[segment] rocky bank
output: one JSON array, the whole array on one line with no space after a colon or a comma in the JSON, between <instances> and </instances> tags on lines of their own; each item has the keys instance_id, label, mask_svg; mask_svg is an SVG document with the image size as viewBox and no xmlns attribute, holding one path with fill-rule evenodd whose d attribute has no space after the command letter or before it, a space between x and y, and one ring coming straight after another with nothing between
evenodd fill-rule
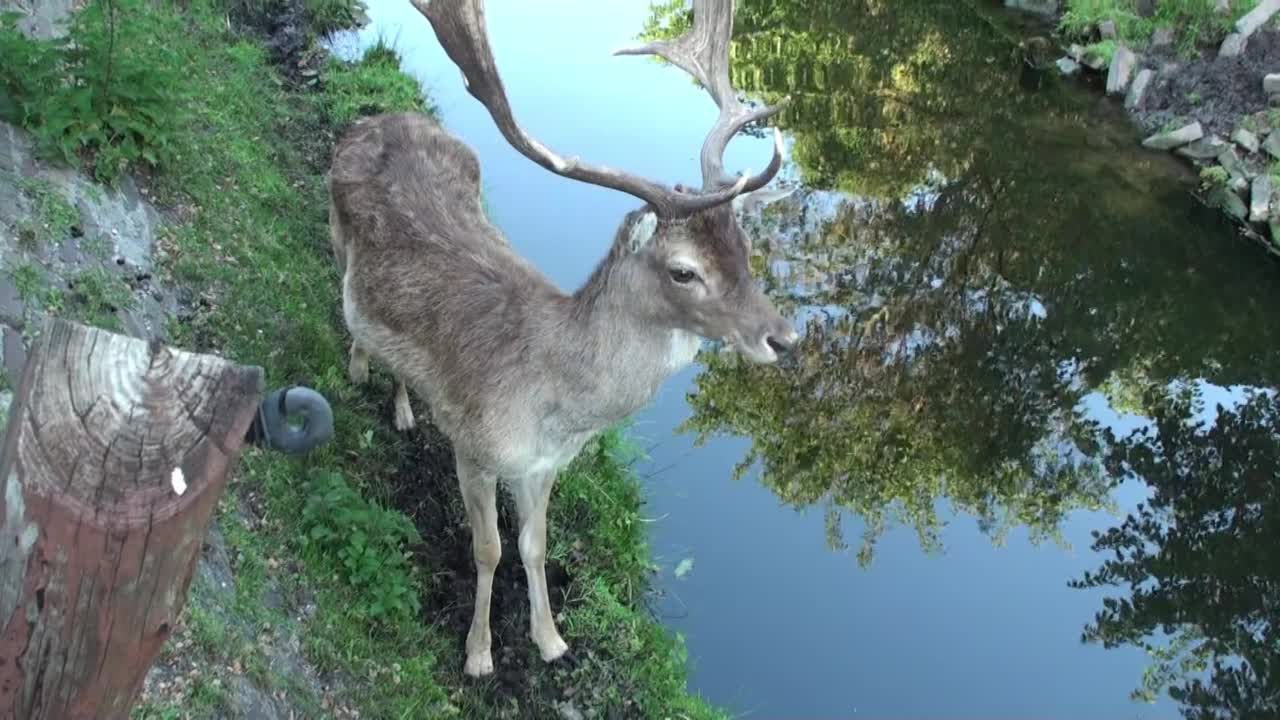
<instances>
[{"instance_id":1,"label":"rocky bank","mask_svg":"<svg viewBox=\"0 0 1280 720\"><path fill-rule=\"evenodd\" d=\"M1141 145L1155 152L1172 152L1200 170L1200 199L1221 208L1240 224L1242 232L1272 254L1280 255L1280 131L1280 84L1280 0L1262 0L1230 26L1231 31L1216 44L1201 47L1189 54L1177 48L1174 28L1158 27L1142 42L1125 41L1118 35L1115 22L1102 19L1081 42L1066 44L1065 54L1054 61L1058 72L1096 84L1106 94L1122 104L1141 132ZM1069 4L1051 0L1004 0L1007 7L1037 14L1057 22ZM1157 10L1158 0L1136 3L1138 13L1150 18ZM1214 12L1225 15L1231 12L1231 0L1216 0Z\"/></svg>"}]
</instances>

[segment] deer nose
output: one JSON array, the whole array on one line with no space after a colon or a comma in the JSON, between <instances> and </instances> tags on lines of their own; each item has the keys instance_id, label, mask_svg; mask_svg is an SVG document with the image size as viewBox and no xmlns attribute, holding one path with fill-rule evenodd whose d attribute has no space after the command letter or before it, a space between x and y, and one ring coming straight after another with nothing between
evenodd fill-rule
<instances>
[{"instance_id":1,"label":"deer nose","mask_svg":"<svg viewBox=\"0 0 1280 720\"><path fill-rule=\"evenodd\" d=\"M765 344L777 354L782 355L788 353L792 350L798 339L798 334L793 328L787 328L782 332L777 334L773 333L766 334L765 339Z\"/></svg>"}]
</instances>

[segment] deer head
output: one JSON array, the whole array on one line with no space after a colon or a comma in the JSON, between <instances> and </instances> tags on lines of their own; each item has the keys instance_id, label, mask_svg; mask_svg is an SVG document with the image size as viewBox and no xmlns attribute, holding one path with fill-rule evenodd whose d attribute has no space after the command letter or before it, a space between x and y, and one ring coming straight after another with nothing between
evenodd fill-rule
<instances>
[{"instance_id":1,"label":"deer head","mask_svg":"<svg viewBox=\"0 0 1280 720\"><path fill-rule=\"evenodd\" d=\"M753 281L749 267L750 241L740 226L733 206L751 202L747 197L765 187L781 168L783 149L782 133L775 128L773 155L763 172L728 177L723 170L723 153L728 143L745 125L770 117L787 105L788 98L773 106L750 108L739 101L729 80L729 51L734 15L734 0L694 0L694 26L680 38L617 50L614 55L659 55L689 73L711 96L721 112L705 139L700 154L702 186L699 190L671 187L609 167L587 164L575 156L567 159L526 133L513 116L487 37L482 0L411 0L427 19L449 57L461 70L467 91L485 106L505 139L525 156L558 175L628 193L647 203L624 218L613 251L633 275L630 287L648 311L674 328L727 342L755 362L771 362L793 345L798 335ZM764 191L759 195L777 197L776 193Z\"/></svg>"}]
</instances>

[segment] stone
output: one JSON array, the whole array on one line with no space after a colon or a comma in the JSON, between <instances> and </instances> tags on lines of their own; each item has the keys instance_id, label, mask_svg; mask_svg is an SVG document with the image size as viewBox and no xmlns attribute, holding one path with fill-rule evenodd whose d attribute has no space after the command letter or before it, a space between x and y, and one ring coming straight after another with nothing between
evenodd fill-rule
<instances>
[{"instance_id":1,"label":"stone","mask_svg":"<svg viewBox=\"0 0 1280 720\"><path fill-rule=\"evenodd\" d=\"M2 440L8 423L9 412L12 402L13 394L7 390L0 393L0 440Z\"/></svg>"},{"instance_id":2,"label":"stone","mask_svg":"<svg viewBox=\"0 0 1280 720\"><path fill-rule=\"evenodd\" d=\"M1158 27L1153 32L1150 41L1150 46L1154 48L1168 46L1173 43L1174 31L1172 27Z\"/></svg>"},{"instance_id":3,"label":"stone","mask_svg":"<svg viewBox=\"0 0 1280 720\"><path fill-rule=\"evenodd\" d=\"M1099 71L1108 66L1108 61L1105 56L1098 52L1086 49L1082 58L1081 63L1092 69Z\"/></svg>"},{"instance_id":4,"label":"stone","mask_svg":"<svg viewBox=\"0 0 1280 720\"><path fill-rule=\"evenodd\" d=\"M1099 34L1103 40L1116 40L1118 36L1115 22L1109 19L1101 21L1098 25Z\"/></svg>"},{"instance_id":5,"label":"stone","mask_svg":"<svg viewBox=\"0 0 1280 720\"><path fill-rule=\"evenodd\" d=\"M1231 140L1249 153L1255 153L1259 150L1260 142L1257 136L1250 131L1244 128L1239 128L1231 135Z\"/></svg>"},{"instance_id":6,"label":"stone","mask_svg":"<svg viewBox=\"0 0 1280 720\"><path fill-rule=\"evenodd\" d=\"M1137 8L1137 12L1140 17L1147 18L1151 17L1155 14L1156 6L1156 0L1138 0Z\"/></svg>"},{"instance_id":7,"label":"stone","mask_svg":"<svg viewBox=\"0 0 1280 720\"><path fill-rule=\"evenodd\" d=\"M1243 220L1249 215L1249 210L1240 196L1226 187L1218 186L1210 192L1207 199L1212 205L1221 209L1229 215L1238 220Z\"/></svg>"},{"instance_id":8,"label":"stone","mask_svg":"<svg viewBox=\"0 0 1280 720\"><path fill-rule=\"evenodd\" d=\"M1236 175L1232 177L1228 183L1228 186L1235 192L1241 194L1245 193L1250 187L1250 181L1244 177Z\"/></svg>"},{"instance_id":9,"label":"stone","mask_svg":"<svg viewBox=\"0 0 1280 720\"><path fill-rule=\"evenodd\" d=\"M1270 215L1273 190L1272 180L1268 173L1262 173L1253 180L1250 195L1249 218L1250 222L1265 222Z\"/></svg>"},{"instance_id":10,"label":"stone","mask_svg":"<svg viewBox=\"0 0 1280 720\"><path fill-rule=\"evenodd\" d=\"M1272 95L1280 93L1280 73L1272 73L1264 76L1263 81L1263 88L1265 93Z\"/></svg>"},{"instance_id":11,"label":"stone","mask_svg":"<svg viewBox=\"0 0 1280 720\"><path fill-rule=\"evenodd\" d=\"M71 0L0 0L0 13L16 10L19 14L17 29L29 37L40 40L61 37L67 33L67 22L73 10L82 4Z\"/></svg>"},{"instance_id":12,"label":"stone","mask_svg":"<svg viewBox=\"0 0 1280 720\"><path fill-rule=\"evenodd\" d=\"M1069 57L1062 57L1055 62L1062 75L1067 76L1071 76L1078 72L1080 66L1078 62Z\"/></svg>"},{"instance_id":13,"label":"stone","mask_svg":"<svg viewBox=\"0 0 1280 720\"><path fill-rule=\"evenodd\" d=\"M3 359L5 373L12 383L16 384L21 376L25 365L27 353L26 346L22 336L19 332L8 326L0 325L0 355Z\"/></svg>"},{"instance_id":14,"label":"stone","mask_svg":"<svg viewBox=\"0 0 1280 720\"><path fill-rule=\"evenodd\" d=\"M1234 147L1228 146L1216 158L1217 162L1232 175L1238 177L1244 177L1247 171L1243 163L1235 151Z\"/></svg>"},{"instance_id":15,"label":"stone","mask_svg":"<svg viewBox=\"0 0 1280 720\"><path fill-rule=\"evenodd\" d=\"M1243 53L1247 44L1248 37L1239 33L1230 33L1223 41L1219 49L1218 57L1237 57Z\"/></svg>"},{"instance_id":16,"label":"stone","mask_svg":"<svg viewBox=\"0 0 1280 720\"><path fill-rule=\"evenodd\" d=\"M1176 149L1175 153L1182 156L1197 160L1204 160L1216 158L1230 145L1218 136L1212 135L1192 142Z\"/></svg>"},{"instance_id":17,"label":"stone","mask_svg":"<svg viewBox=\"0 0 1280 720\"><path fill-rule=\"evenodd\" d=\"M1079 44L1073 43L1068 48L1068 56L1078 62L1083 61L1085 54L1085 48Z\"/></svg>"},{"instance_id":18,"label":"stone","mask_svg":"<svg viewBox=\"0 0 1280 720\"><path fill-rule=\"evenodd\" d=\"M1048 17L1055 17L1058 13L1060 4L1058 0L1004 0L1005 7Z\"/></svg>"},{"instance_id":19,"label":"stone","mask_svg":"<svg viewBox=\"0 0 1280 720\"><path fill-rule=\"evenodd\" d=\"M1231 0L1216 0L1214 11L1216 14L1223 15L1229 15L1231 11Z\"/></svg>"},{"instance_id":20,"label":"stone","mask_svg":"<svg viewBox=\"0 0 1280 720\"><path fill-rule=\"evenodd\" d=\"M1132 74L1137 62L1137 57L1130 49L1123 47L1117 47L1113 55L1107 77L1106 86L1106 93L1111 94L1123 93L1128 88Z\"/></svg>"},{"instance_id":21,"label":"stone","mask_svg":"<svg viewBox=\"0 0 1280 720\"><path fill-rule=\"evenodd\" d=\"M1253 9L1237 20L1235 26L1236 32L1246 38L1250 36L1280 10L1280 0L1261 0Z\"/></svg>"},{"instance_id":22,"label":"stone","mask_svg":"<svg viewBox=\"0 0 1280 720\"><path fill-rule=\"evenodd\" d=\"M1262 149L1275 159L1280 160L1280 133L1271 133L1262 144Z\"/></svg>"},{"instance_id":23,"label":"stone","mask_svg":"<svg viewBox=\"0 0 1280 720\"><path fill-rule=\"evenodd\" d=\"M1203 137L1203 128L1199 122L1195 121L1178 129L1153 135L1142 141L1143 146L1150 149L1163 150L1169 150L1198 140Z\"/></svg>"},{"instance_id":24,"label":"stone","mask_svg":"<svg viewBox=\"0 0 1280 720\"><path fill-rule=\"evenodd\" d=\"M1124 104L1127 109L1141 109L1145 100L1146 94L1155 75L1154 71L1145 67L1136 76L1126 95Z\"/></svg>"}]
</instances>

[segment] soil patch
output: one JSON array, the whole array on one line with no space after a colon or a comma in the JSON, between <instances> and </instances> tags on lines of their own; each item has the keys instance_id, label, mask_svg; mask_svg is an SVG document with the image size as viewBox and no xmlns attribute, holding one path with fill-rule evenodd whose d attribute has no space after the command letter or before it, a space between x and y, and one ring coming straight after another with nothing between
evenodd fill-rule
<instances>
[{"instance_id":1,"label":"soil patch","mask_svg":"<svg viewBox=\"0 0 1280 720\"><path fill-rule=\"evenodd\" d=\"M1163 48L1150 52L1146 64L1160 70L1160 76L1147 93L1143 110L1136 114L1137 120L1148 133L1156 132L1170 123L1193 119L1201 122L1206 135L1215 134L1225 138L1234 131L1239 120L1267 108L1267 98L1263 88L1263 76L1280 69L1280 31L1262 28L1252 36L1244 53L1237 57L1217 57L1217 47L1206 48L1198 58L1190 61L1177 57L1173 50Z\"/></svg>"},{"instance_id":2,"label":"soil patch","mask_svg":"<svg viewBox=\"0 0 1280 720\"><path fill-rule=\"evenodd\" d=\"M476 585L476 572L471 549L471 535L459 489L451 443L434 425L424 427L413 455L404 459L391 501L394 508L411 517L425 544L413 550L418 564L430 574L422 599L423 620L439 627L454 641L451 655L439 659L443 668L464 683L483 683L485 698L494 706L517 710L517 717L542 717L561 700L577 693L571 677L576 653L585 650L575 644L567 656L551 664L543 663L528 633L529 621L528 586L517 548L518 515L508 495L500 491L498 516L503 555L495 574L490 612L495 674L477 682L461 673L465 652L465 639L471 623ZM565 602L571 578L563 565L549 558L546 563L546 575L553 614L558 614Z\"/></svg>"}]
</instances>

